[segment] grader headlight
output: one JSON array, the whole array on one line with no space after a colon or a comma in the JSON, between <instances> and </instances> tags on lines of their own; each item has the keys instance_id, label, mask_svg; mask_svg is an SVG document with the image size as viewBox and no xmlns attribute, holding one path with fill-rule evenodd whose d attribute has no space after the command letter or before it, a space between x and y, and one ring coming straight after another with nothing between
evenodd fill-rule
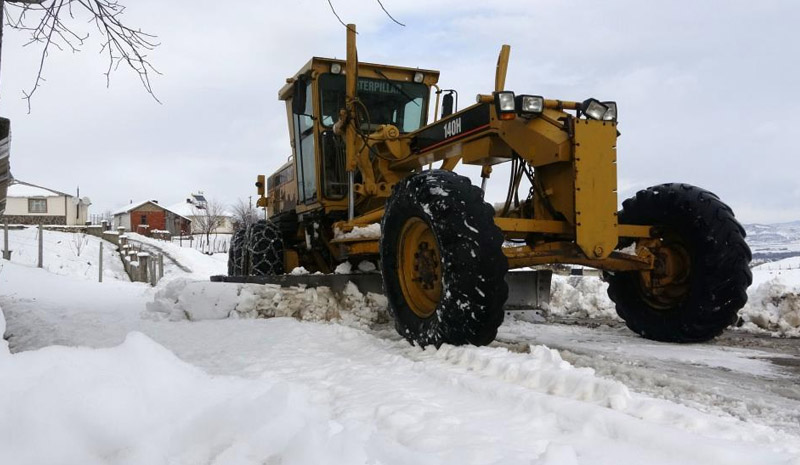
<instances>
[{"instance_id":1,"label":"grader headlight","mask_svg":"<svg viewBox=\"0 0 800 465\"><path fill-rule=\"evenodd\" d=\"M420 72L416 72L413 77L413 81L416 83L422 83L424 79L424 74Z\"/></svg>"},{"instance_id":2,"label":"grader headlight","mask_svg":"<svg viewBox=\"0 0 800 465\"><path fill-rule=\"evenodd\" d=\"M516 118L516 102L514 92L503 91L501 92L494 92L494 100L498 117L502 120L510 120Z\"/></svg>"},{"instance_id":3,"label":"grader headlight","mask_svg":"<svg viewBox=\"0 0 800 465\"><path fill-rule=\"evenodd\" d=\"M520 115L524 117L532 117L541 114L544 108L544 98L540 96L526 95L521 95L516 97L516 107Z\"/></svg>"},{"instance_id":4,"label":"grader headlight","mask_svg":"<svg viewBox=\"0 0 800 465\"><path fill-rule=\"evenodd\" d=\"M617 121L618 115L616 102L602 102L608 109L603 116L603 121Z\"/></svg>"},{"instance_id":5,"label":"grader headlight","mask_svg":"<svg viewBox=\"0 0 800 465\"><path fill-rule=\"evenodd\" d=\"M591 98L586 100L582 103L581 108L582 112L588 117L592 119L598 120L602 120L604 116L609 109L606 105L593 98Z\"/></svg>"}]
</instances>

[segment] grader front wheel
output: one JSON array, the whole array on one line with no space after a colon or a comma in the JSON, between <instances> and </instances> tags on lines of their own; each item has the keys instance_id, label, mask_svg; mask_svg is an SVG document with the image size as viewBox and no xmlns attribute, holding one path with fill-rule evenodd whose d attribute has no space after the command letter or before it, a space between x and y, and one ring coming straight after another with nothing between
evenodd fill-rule
<instances>
[{"instance_id":1,"label":"grader front wheel","mask_svg":"<svg viewBox=\"0 0 800 465\"><path fill-rule=\"evenodd\" d=\"M411 342L422 346L433 345L437 347L444 343L484 345L492 342L503 319L503 308L508 292L505 276L508 265L502 250L503 235L493 222L494 209L483 201L481 190L471 184L469 179L447 171L433 170L409 177L397 184L387 204L382 223L380 250L384 289L394 316L397 331Z\"/></svg>"},{"instance_id":2,"label":"grader front wheel","mask_svg":"<svg viewBox=\"0 0 800 465\"><path fill-rule=\"evenodd\" d=\"M702 189L684 184L664 184L641 191L634 197L625 201L619 219L622 224L655 224L659 238L638 241L637 246L638 255L652 255L655 269L644 272L606 273L609 297L616 303L617 312L630 329L647 338L667 342L703 342L715 337L736 320L738 312L747 301L746 290L752 280L749 264L752 255L744 239L746 233L734 216L732 210L715 195Z\"/></svg>"},{"instance_id":3,"label":"grader front wheel","mask_svg":"<svg viewBox=\"0 0 800 465\"><path fill-rule=\"evenodd\" d=\"M435 312L437 304L441 300L442 288L440 253L436 239L432 230L425 221L418 217L411 217L405 223L400 234L400 256L398 262L398 277L404 297L411 310L420 318L428 318Z\"/></svg>"}]
</instances>

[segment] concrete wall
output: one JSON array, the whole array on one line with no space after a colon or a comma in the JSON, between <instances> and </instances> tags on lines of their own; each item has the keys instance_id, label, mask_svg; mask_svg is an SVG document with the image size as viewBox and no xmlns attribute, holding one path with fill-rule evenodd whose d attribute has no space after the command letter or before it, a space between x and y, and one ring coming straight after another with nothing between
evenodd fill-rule
<instances>
[{"instance_id":1,"label":"concrete wall","mask_svg":"<svg viewBox=\"0 0 800 465\"><path fill-rule=\"evenodd\" d=\"M124 214L115 215L113 219L113 228L116 229L121 227L128 231L131 231L130 215L126 213Z\"/></svg>"}]
</instances>

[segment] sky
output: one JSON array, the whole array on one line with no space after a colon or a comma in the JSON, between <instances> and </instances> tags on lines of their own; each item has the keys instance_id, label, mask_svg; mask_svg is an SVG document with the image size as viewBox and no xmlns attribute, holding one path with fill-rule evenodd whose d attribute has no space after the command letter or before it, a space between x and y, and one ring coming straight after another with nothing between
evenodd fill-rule
<instances>
[{"instance_id":1,"label":"sky","mask_svg":"<svg viewBox=\"0 0 800 465\"><path fill-rule=\"evenodd\" d=\"M477 94L492 91L498 49L506 42L512 49L506 89L578 102L590 97L619 102L618 172L620 201L649 186L665 182L684 182L710 189L731 205L742 222L778 222L800 220L800 151L796 142L800 120L800 41L795 30L800 18L800 3L792 1L741 1L731 0L648 2L637 0L426 0L382 0L385 6L405 27L393 23L373 0L332 0L341 18L358 25L359 58L365 61L441 70L440 86L459 90L462 109ZM160 104L146 94L134 74L120 67L107 88L104 73L107 66L95 32L77 12L75 28L92 34L80 53L52 51L46 60L43 85L34 96L30 115L22 91L33 86L39 54L35 46L24 47L26 34L5 29L0 88L0 114L13 120L12 174L20 180L67 192L79 191L92 199L91 213L98 213L149 198L170 205L197 191L226 204L255 195L255 175L271 173L291 155L284 103L276 99L279 88L312 56L345 57L345 30L330 11L327 0L265 1L252 2L120 0L128 6L124 18L129 24L158 35L159 46L149 57L161 74L152 78ZM508 169L504 166L495 168L487 193L488 201L504 199ZM476 168L458 169L478 181Z\"/></svg>"}]
</instances>

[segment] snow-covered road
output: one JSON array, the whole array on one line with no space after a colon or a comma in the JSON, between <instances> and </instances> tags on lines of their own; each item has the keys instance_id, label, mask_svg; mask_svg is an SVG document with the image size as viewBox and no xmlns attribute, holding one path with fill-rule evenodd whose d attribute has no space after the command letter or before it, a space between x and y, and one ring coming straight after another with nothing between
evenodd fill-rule
<instances>
[{"instance_id":1,"label":"snow-covered road","mask_svg":"<svg viewBox=\"0 0 800 465\"><path fill-rule=\"evenodd\" d=\"M768 337L728 337L715 344L680 346L654 343L633 336L623 328L509 322L502 327L498 343L489 347L447 347L424 350L406 344L389 326L298 321L291 318L170 321L146 309L156 292L144 284L119 281L96 282L5 262L0 273L0 305L6 317L11 356L0 347L0 463L116 463L319 464L326 463L503 464L648 463L800 464L800 432L798 428L797 353L755 347Z\"/></svg>"}]
</instances>

